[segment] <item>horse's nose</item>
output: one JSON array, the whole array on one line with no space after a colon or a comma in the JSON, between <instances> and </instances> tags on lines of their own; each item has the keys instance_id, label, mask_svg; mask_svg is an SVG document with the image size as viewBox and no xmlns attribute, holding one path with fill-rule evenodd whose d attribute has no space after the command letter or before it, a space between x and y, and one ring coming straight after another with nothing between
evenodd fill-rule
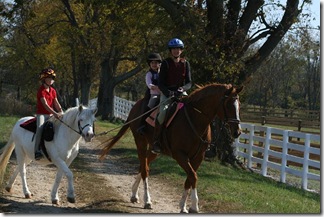
<instances>
[{"instance_id":1,"label":"horse's nose","mask_svg":"<svg viewBox=\"0 0 324 217\"><path fill-rule=\"evenodd\" d=\"M88 143L89 142L93 139L94 135L94 133L92 132L87 132L85 135L85 139Z\"/></svg>"}]
</instances>

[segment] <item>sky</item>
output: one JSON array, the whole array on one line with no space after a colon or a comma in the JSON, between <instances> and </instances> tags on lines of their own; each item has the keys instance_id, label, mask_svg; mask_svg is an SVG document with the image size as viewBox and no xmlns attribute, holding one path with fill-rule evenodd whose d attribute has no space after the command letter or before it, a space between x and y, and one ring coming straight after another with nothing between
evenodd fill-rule
<instances>
[{"instance_id":1,"label":"sky","mask_svg":"<svg viewBox=\"0 0 324 217\"><path fill-rule=\"evenodd\" d=\"M314 17L316 20L312 22L314 25L315 26L320 26L321 19L320 14L321 16L320 8L324 6L324 0L312 0L312 3L310 7L310 11L312 12Z\"/></svg>"}]
</instances>

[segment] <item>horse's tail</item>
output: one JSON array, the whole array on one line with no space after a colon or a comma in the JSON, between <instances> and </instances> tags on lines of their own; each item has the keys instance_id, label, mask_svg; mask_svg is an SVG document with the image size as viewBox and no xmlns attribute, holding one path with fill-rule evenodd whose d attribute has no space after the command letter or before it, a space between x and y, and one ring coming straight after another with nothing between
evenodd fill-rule
<instances>
[{"instance_id":1,"label":"horse's tail","mask_svg":"<svg viewBox=\"0 0 324 217\"><path fill-rule=\"evenodd\" d=\"M103 160L106 155L108 154L111 149L119 140L127 131L129 129L130 125L128 118L126 121L126 124L122 126L122 127L117 134L113 137L109 139L105 142L103 143L107 143L103 149L102 148L101 154L99 158L101 160Z\"/></svg>"},{"instance_id":2,"label":"horse's tail","mask_svg":"<svg viewBox=\"0 0 324 217\"><path fill-rule=\"evenodd\" d=\"M7 143L0 151L1 154L0 159L0 184L2 184L6 169L8 163L11 155L15 147L13 140L11 135Z\"/></svg>"}]
</instances>

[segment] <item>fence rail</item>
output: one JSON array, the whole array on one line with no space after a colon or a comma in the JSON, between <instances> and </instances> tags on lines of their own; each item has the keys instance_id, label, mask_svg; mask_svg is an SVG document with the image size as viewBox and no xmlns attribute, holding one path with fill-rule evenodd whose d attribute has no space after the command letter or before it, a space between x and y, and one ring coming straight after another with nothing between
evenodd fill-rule
<instances>
[{"instance_id":1,"label":"fence rail","mask_svg":"<svg viewBox=\"0 0 324 217\"><path fill-rule=\"evenodd\" d=\"M280 172L280 181L286 184L286 175L290 174L301 178L301 187L304 189L308 189L308 181L313 180L320 181L320 135L305 133L289 130L284 130L251 124L241 123L243 132L239 138L234 141L236 155L247 160L247 166L251 169L254 163L261 167L260 173L264 176L268 176L269 167ZM126 120L130 110L135 103L115 96L114 101L114 116ZM95 99L90 102L91 107L97 106L97 101ZM291 113L290 113L291 117L296 117ZM318 172L318 173L311 172L314 170Z\"/></svg>"},{"instance_id":2,"label":"fence rail","mask_svg":"<svg viewBox=\"0 0 324 217\"><path fill-rule=\"evenodd\" d=\"M257 106L241 106L241 118L243 121L256 122L254 123L268 124L283 125L292 126L296 127L299 131L303 128L307 127L312 128L320 128L320 111L308 110L285 109L273 108L261 108Z\"/></svg>"},{"instance_id":3,"label":"fence rail","mask_svg":"<svg viewBox=\"0 0 324 217\"><path fill-rule=\"evenodd\" d=\"M267 176L268 168L272 168L280 172L280 181L286 184L286 174L290 174L301 178L301 187L306 190L308 189L308 180L310 179L320 181L320 135L299 132L288 130L284 130L268 127L258 126L251 124L244 124L243 122L242 127L244 131L239 138L235 140L236 155L246 159L248 168L252 168L254 163L260 165L261 169L260 173L264 176ZM291 165L295 165L297 164L302 166L300 167L290 167ZM318 173L311 172L310 168L315 169Z\"/></svg>"}]
</instances>

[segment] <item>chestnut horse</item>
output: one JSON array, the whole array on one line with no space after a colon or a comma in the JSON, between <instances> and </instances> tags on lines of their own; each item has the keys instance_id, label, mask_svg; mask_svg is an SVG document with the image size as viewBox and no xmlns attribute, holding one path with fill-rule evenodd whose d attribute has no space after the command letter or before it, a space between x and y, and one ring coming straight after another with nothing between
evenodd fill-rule
<instances>
[{"instance_id":1,"label":"chestnut horse","mask_svg":"<svg viewBox=\"0 0 324 217\"><path fill-rule=\"evenodd\" d=\"M162 148L161 153L170 156L175 159L187 174L184 186L184 191L180 203L180 212L187 213L186 202L191 188L191 206L188 212L199 213L197 190L197 170L204 159L204 155L207 148L211 141L211 133L210 124L216 115L228 125L231 131L231 135L236 138L240 135L241 131L240 125L239 108L240 104L238 94L244 87L237 88L229 84L221 84L215 83L199 87L188 96L181 99L183 106L178 112L172 121L162 133L161 140ZM145 132L141 134L136 130L140 127L141 122L138 118L143 112L145 100L141 98L133 107L130 111L125 125L123 125L117 135L109 139L102 150L101 159L106 155L117 142L126 132L130 127L137 147L138 156L140 163L140 169L132 188L131 202L139 202L138 190L141 179L143 180L144 188L144 208L151 209L151 201L148 184L149 164L158 156L150 151L153 141L153 136L154 128L150 126L146 128Z\"/></svg>"}]
</instances>

